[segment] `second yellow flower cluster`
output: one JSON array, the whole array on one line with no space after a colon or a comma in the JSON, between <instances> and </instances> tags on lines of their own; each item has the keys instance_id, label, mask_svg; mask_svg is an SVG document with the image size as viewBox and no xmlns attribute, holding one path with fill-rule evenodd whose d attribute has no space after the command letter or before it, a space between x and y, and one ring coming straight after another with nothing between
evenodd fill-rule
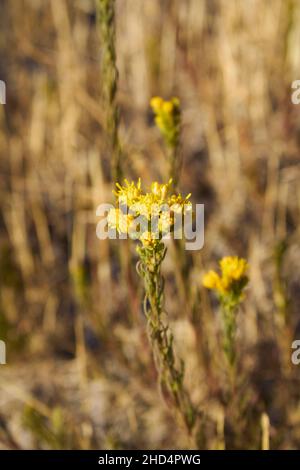
<instances>
[{"instance_id":1,"label":"second yellow flower cluster","mask_svg":"<svg viewBox=\"0 0 300 470\"><path fill-rule=\"evenodd\" d=\"M231 291L236 290L238 295L238 290L242 290L247 282L247 278L246 273L248 268L248 264L246 260L242 258L238 258L237 256L232 257L228 256L221 259L219 263L221 271L221 276L216 272L212 270L205 274L203 278L203 285L207 288L215 290L221 295L225 295Z\"/></svg>"},{"instance_id":2,"label":"second yellow flower cluster","mask_svg":"<svg viewBox=\"0 0 300 470\"><path fill-rule=\"evenodd\" d=\"M168 101L163 100L161 97L153 97L150 102L152 108L155 115L155 122L157 126L161 132L165 140L167 145L170 147L176 148L178 144L179 139L180 127L180 104L179 99L175 97Z\"/></svg>"}]
</instances>

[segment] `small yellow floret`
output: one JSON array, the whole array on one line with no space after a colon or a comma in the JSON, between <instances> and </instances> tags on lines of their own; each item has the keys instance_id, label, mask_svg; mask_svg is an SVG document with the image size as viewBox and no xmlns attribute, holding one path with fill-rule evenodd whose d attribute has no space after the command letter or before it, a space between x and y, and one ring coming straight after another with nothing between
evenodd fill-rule
<instances>
[{"instance_id":1,"label":"small yellow floret","mask_svg":"<svg viewBox=\"0 0 300 470\"><path fill-rule=\"evenodd\" d=\"M171 114L173 112L174 106L172 101L164 101L162 107L162 111L167 114Z\"/></svg>"},{"instance_id":2,"label":"small yellow floret","mask_svg":"<svg viewBox=\"0 0 300 470\"><path fill-rule=\"evenodd\" d=\"M150 101L150 105L152 108L154 112L156 112L161 109L161 108L163 104L163 99L161 97L155 96L157 97L153 97Z\"/></svg>"},{"instance_id":3,"label":"small yellow floret","mask_svg":"<svg viewBox=\"0 0 300 470\"><path fill-rule=\"evenodd\" d=\"M203 286L209 289L218 289L221 280L220 277L215 271L211 270L210 271L206 273L203 277Z\"/></svg>"},{"instance_id":4,"label":"small yellow floret","mask_svg":"<svg viewBox=\"0 0 300 470\"><path fill-rule=\"evenodd\" d=\"M248 268L248 264L246 260L242 258L238 258L237 256L232 257L228 256L229 257L224 257L220 262L221 271L223 276L230 279L236 280L236 281L241 279L245 275Z\"/></svg>"}]
</instances>

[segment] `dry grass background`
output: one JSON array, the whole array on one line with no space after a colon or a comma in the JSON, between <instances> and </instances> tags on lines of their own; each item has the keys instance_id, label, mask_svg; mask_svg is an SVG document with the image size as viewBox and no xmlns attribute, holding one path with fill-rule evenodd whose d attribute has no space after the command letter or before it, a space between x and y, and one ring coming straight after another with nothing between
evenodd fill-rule
<instances>
[{"instance_id":1,"label":"dry grass background","mask_svg":"<svg viewBox=\"0 0 300 470\"><path fill-rule=\"evenodd\" d=\"M168 171L162 144L149 109L149 100L152 95L180 96L183 114L181 191L192 194L193 202L205 203L205 247L200 251L188 252L183 283L171 245L163 268L166 281L166 306L175 335L177 349L186 362L186 384L202 413L197 439L199 448L261 448L270 433L270 448L300 448L300 406L299 369L290 362L292 339L300 339L299 243L300 177L300 108L291 104L291 83L300 76L300 3L296 0L117 0L117 58L119 73L120 134L123 173L130 179L140 177L146 182L166 180ZM101 102L101 49L93 0L1 0L0 78L7 82L7 105L0 107L0 193L0 338L7 342L7 365L0 368L0 439L2 448L185 448L193 446L159 396L141 308L142 291L135 269L136 257L133 244L124 243L122 269L118 266L118 242L99 241L96 237L96 207L102 202L111 202L113 185L110 179L110 156L105 143L104 114ZM215 299L201 288L201 275L222 256L238 254L250 262L250 284L239 318L239 392L229 407L223 404L224 371L219 342L219 316Z\"/></svg>"}]
</instances>

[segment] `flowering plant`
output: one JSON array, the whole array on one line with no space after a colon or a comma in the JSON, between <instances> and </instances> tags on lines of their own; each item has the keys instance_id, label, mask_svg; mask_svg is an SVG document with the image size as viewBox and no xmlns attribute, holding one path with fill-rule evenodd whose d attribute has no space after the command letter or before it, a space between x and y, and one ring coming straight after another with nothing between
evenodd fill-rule
<instances>
[{"instance_id":1,"label":"flowering plant","mask_svg":"<svg viewBox=\"0 0 300 470\"><path fill-rule=\"evenodd\" d=\"M145 295L143 306L147 322L149 339L152 349L156 366L159 374L161 388L164 395L181 417L189 433L194 426L196 417L195 411L188 394L183 385L184 371L184 364L176 358L173 343L173 336L168 324L163 302L164 283L161 271L161 266L167 250L163 242L163 236L174 230L176 214L182 215L191 210L190 195L185 197L172 191L172 179L166 184L152 183L149 192L143 192L140 178L137 183L125 180L123 185L117 184L117 189L114 193L120 207L116 209L111 209L108 215L108 223L111 228L116 228L119 232L128 234L132 239L137 239L141 242L137 246L137 251L139 258L137 265L137 271L144 283Z\"/></svg>"},{"instance_id":2,"label":"flowering plant","mask_svg":"<svg viewBox=\"0 0 300 470\"><path fill-rule=\"evenodd\" d=\"M248 264L246 260L235 256L229 256L221 259L219 263L221 272L221 275L212 270L205 274L203 278L203 284L206 288L214 290L217 294L221 305L224 335L223 345L224 351L230 365L230 366L234 366L236 357L235 350L236 322L236 311L244 296L244 290L248 282L247 272Z\"/></svg>"},{"instance_id":3,"label":"flowering plant","mask_svg":"<svg viewBox=\"0 0 300 470\"><path fill-rule=\"evenodd\" d=\"M125 178L123 186L117 183L115 194L119 207L110 209L107 219L110 227L117 229L119 233L128 234L130 238L139 240L143 246L154 248L159 245L161 240L175 230L176 216L181 217L191 210L190 194L184 197L180 194L176 194L172 192L172 178L165 184L160 184L157 182L152 182L149 192L143 192L140 178L137 183L128 181Z\"/></svg>"}]
</instances>

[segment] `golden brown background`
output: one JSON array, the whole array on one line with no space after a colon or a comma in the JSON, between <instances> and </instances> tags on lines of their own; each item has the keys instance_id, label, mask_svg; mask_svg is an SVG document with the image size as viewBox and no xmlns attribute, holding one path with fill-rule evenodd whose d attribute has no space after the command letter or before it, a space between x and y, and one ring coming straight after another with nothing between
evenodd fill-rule
<instances>
[{"instance_id":1,"label":"golden brown background","mask_svg":"<svg viewBox=\"0 0 300 470\"><path fill-rule=\"evenodd\" d=\"M205 203L205 247L200 251L187 253L187 266L184 284L171 245L164 265L166 307L175 336L176 349L186 362L185 384L203 413L198 441L201 448L260 448L265 425L270 421L270 447L274 449L300 448L300 366L291 365L291 342L300 338L299 235L300 185L300 108L291 103L291 83L300 77L300 1L294 0L116 0L117 60L119 72L120 138L123 154L123 170L128 179L141 177L144 183L167 180L167 165L160 136L154 125L148 99L155 95L180 97L183 123L181 150L183 164L179 187L184 194L191 192L193 203ZM136 257L133 243L124 245L122 270L117 260L118 242L98 241L95 232L98 219L94 213L99 203L112 201L113 186L109 176L110 156L105 143L104 112L101 102L101 45L95 11L96 0L0 0L0 78L7 84L7 104L0 107L0 338L7 343L7 365L0 366L0 447L5 448L186 448L192 446L159 395L141 307L142 288L135 270ZM218 308L214 298L201 287L201 275L225 254L246 257L250 265L250 282L239 318L240 393L230 409L222 402L223 365L220 356ZM228 428L236 438L224 444L224 428ZM230 418L236 414L237 429L230 429Z\"/></svg>"}]
</instances>

